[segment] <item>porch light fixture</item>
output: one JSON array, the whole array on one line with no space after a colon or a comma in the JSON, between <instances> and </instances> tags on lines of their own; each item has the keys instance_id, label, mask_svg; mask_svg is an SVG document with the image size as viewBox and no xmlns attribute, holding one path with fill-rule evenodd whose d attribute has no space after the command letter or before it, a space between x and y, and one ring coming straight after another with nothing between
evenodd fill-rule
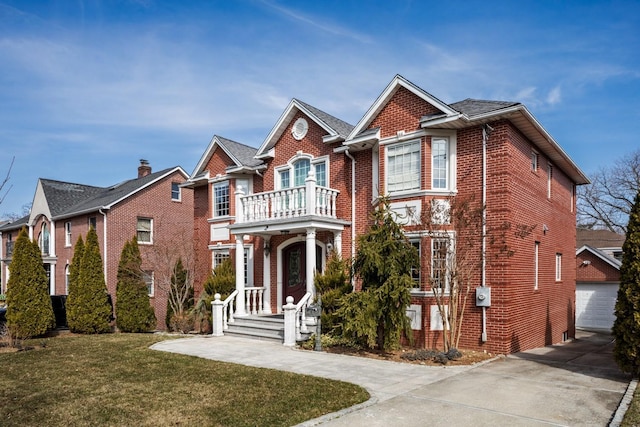
<instances>
[{"instance_id":1,"label":"porch light fixture","mask_svg":"<svg viewBox=\"0 0 640 427\"><path fill-rule=\"evenodd\" d=\"M264 246L264 251L267 256L270 254L271 247L270 246L270 242L265 241Z\"/></svg>"}]
</instances>

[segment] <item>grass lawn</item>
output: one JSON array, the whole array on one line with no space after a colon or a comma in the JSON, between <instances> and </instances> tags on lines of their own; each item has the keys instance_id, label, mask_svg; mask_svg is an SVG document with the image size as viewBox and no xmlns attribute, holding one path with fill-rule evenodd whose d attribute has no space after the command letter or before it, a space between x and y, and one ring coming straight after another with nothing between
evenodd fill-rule
<instances>
[{"instance_id":1,"label":"grass lawn","mask_svg":"<svg viewBox=\"0 0 640 427\"><path fill-rule=\"evenodd\" d=\"M0 354L0 426L93 426L97 425L142 426L176 425L183 426L290 426L367 400L370 395L361 387L341 382L273 370L255 368L150 350L149 345L168 338L149 334L114 334L79 336L69 334L43 340L35 340L25 344L37 347L32 350Z\"/></svg>"},{"instance_id":2,"label":"grass lawn","mask_svg":"<svg viewBox=\"0 0 640 427\"><path fill-rule=\"evenodd\" d=\"M640 426L640 387L637 387L635 391L634 396L630 405L621 424L622 427L635 427Z\"/></svg>"}]
</instances>

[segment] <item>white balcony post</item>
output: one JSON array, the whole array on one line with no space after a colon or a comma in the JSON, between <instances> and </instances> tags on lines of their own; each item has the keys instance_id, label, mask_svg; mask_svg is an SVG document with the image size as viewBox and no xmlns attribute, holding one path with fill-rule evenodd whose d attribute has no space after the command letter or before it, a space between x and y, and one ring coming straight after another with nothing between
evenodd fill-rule
<instances>
[{"instance_id":1,"label":"white balcony post","mask_svg":"<svg viewBox=\"0 0 640 427\"><path fill-rule=\"evenodd\" d=\"M242 197L245 195L244 190L239 184L235 192L235 222L240 223L245 222L244 213L244 207L242 201Z\"/></svg>"},{"instance_id":2,"label":"white balcony post","mask_svg":"<svg viewBox=\"0 0 640 427\"><path fill-rule=\"evenodd\" d=\"M283 306L284 316L284 341L283 345L291 347L295 346L296 342L296 306L293 302L294 300L292 296L288 296L286 299L286 305Z\"/></svg>"},{"instance_id":3,"label":"white balcony post","mask_svg":"<svg viewBox=\"0 0 640 427\"><path fill-rule=\"evenodd\" d=\"M214 296L214 301L212 301L212 336L218 337L224 335L223 330L224 330L223 317L223 303L221 300L221 296L218 292Z\"/></svg>"},{"instance_id":4,"label":"white balcony post","mask_svg":"<svg viewBox=\"0 0 640 427\"><path fill-rule=\"evenodd\" d=\"M270 305L271 283L270 253L271 249L270 242L270 236L265 236L264 240L265 248L263 252L263 284L264 288L263 301L263 305L262 309L264 313L268 314L272 313Z\"/></svg>"},{"instance_id":5,"label":"white balcony post","mask_svg":"<svg viewBox=\"0 0 640 427\"><path fill-rule=\"evenodd\" d=\"M236 298L236 317L247 316L245 300L245 289L244 266L244 247L243 243L245 235L239 234L235 236L236 240L235 262L236 276L236 290L238 290L238 294Z\"/></svg>"},{"instance_id":6,"label":"white balcony post","mask_svg":"<svg viewBox=\"0 0 640 427\"><path fill-rule=\"evenodd\" d=\"M312 165L305 180L306 204L306 215L316 215L316 201L317 197L316 192L316 184L315 169L313 165Z\"/></svg>"},{"instance_id":7,"label":"white balcony post","mask_svg":"<svg viewBox=\"0 0 640 427\"><path fill-rule=\"evenodd\" d=\"M342 254L342 231L335 231L334 234L334 250L340 257Z\"/></svg>"},{"instance_id":8,"label":"white balcony post","mask_svg":"<svg viewBox=\"0 0 640 427\"><path fill-rule=\"evenodd\" d=\"M316 261L316 232L315 228L308 228L306 232L306 291L312 294L312 300L315 296L315 292L314 277Z\"/></svg>"}]
</instances>

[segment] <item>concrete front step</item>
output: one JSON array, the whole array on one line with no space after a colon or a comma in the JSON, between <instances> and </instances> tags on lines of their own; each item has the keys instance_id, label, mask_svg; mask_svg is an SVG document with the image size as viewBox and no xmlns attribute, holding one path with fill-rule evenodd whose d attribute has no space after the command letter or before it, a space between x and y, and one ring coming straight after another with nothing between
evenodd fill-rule
<instances>
[{"instance_id":1,"label":"concrete front step","mask_svg":"<svg viewBox=\"0 0 640 427\"><path fill-rule=\"evenodd\" d=\"M233 323L228 323L228 330L224 331L224 335L238 336L257 339L266 340L282 343L284 339L284 320L283 316L273 315L275 316L258 316L236 317Z\"/></svg>"}]
</instances>

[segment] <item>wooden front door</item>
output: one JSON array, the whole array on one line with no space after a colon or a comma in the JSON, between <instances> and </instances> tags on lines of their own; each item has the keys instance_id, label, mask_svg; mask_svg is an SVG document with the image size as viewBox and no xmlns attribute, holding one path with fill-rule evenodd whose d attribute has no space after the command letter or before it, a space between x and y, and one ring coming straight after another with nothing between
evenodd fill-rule
<instances>
[{"instance_id":1,"label":"wooden front door","mask_svg":"<svg viewBox=\"0 0 640 427\"><path fill-rule=\"evenodd\" d=\"M286 296L293 296L295 304L303 297L306 292L306 247L305 242L299 242L291 245L283 250L283 302L286 302Z\"/></svg>"}]
</instances>

